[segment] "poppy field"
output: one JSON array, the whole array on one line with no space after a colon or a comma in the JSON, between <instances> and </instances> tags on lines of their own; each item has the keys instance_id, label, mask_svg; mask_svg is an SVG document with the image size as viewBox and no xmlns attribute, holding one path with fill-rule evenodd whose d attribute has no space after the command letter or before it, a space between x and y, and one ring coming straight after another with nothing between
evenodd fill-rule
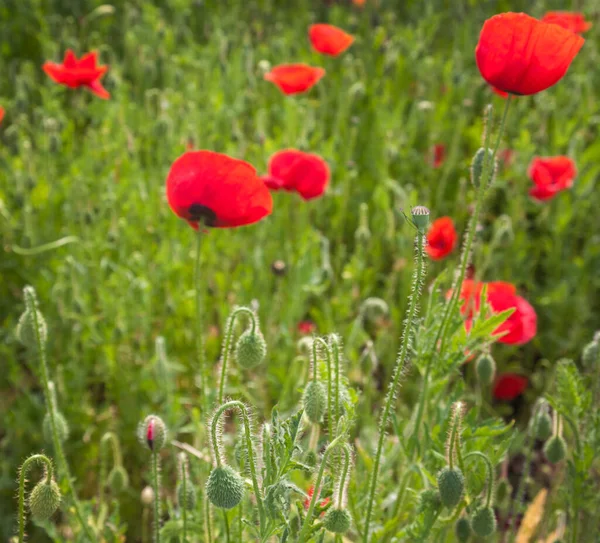
<instances>
[{"instance_id":1,"label":"poppy field","mask_svg":"<svg viewBox=\"0 0 600 543\"><path fill-rule=\"evenodd\" d=\"M595 542L600 528L600 198L596 184L600 173L600 8L594 0L465 0L197 1L191 0L42 2L10 0L0 7L1 62L0 100L0 540L15 542L363 542L477 542L522 543Z\"/></svg>"}]
</instances>

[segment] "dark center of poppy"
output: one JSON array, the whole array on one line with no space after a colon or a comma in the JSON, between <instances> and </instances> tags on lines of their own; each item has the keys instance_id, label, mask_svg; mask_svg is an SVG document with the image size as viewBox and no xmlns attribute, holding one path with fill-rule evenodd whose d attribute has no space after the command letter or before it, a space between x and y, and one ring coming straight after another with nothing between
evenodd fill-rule
<instances>
[{"instance_id":1,"label":"dark center of poppy","mask_svg":"<svg viewBox=\"0 0 600 543\"><path fill-rule=\"evenodd\" d=\"M189 220L195 222L200 222L206 226L212 227L216 225L217 221L217 215L213 210L206 206L199 204L192 204L188 210L190 216Z\"/></svg>"}]
</instances>

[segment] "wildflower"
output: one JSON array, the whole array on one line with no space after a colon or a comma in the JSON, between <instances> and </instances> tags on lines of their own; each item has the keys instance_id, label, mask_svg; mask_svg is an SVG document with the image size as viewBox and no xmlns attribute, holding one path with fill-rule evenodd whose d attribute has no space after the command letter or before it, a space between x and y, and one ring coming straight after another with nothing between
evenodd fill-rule
<instances>
[{"instance_id":1,"label":"wildflower","mask_svg":"<svg viewBox=\"0 0 600 543\"><path fill-rule=\"evenodd\" d=\"M5 115L5 110L4 108L0 106L0 124L1 124L3 119Z\"/></svg>"},{"instance_id":2,"label":"wildflower","mask_svg":"<svg viewBox=\"0 0 600 543\"><path fill-rule=\"evenodd\" d=\"M316 331L316 327L315 323L309 320L303 320L298 323L297 328L300 333L304 335L308 335L313 333Z\"/></svg>"},{"instance_id":3,"label":"wildflower","mask_svg":"<svg viewBox=\"0 0 600 543\"><path fill-rule=\"evenodd\" d=\"M310 505L310 502L313 496L314 492L314 486L311 485L308 489L307 493L308 497L305 500L303 504L305 509L308 509ZM326 507L329 502L331 501L329 497L327 497L321 501L319 505L322 508Z\"/></svg>"},{"instance_id":4,"label":"wildflower","mask_svg":"<svg viewBox=\"0 0 600 543\"><path fill-rule=\"evenodd\" d=\"M584 15L578 12L558 11L552 11L547 13L542 17L541 21L545 23L554 24L572 32L578 34L588 31L592 27L591 23L586 21Z\"/></svg>"},{"instance_id":5,"label":"wildflower","mask_svg":"<svg viewBox=\"0 0 600 543\"><path fill-rule=\"evenodd\" d=\"M100 80L108 70L108 65L97 65L97 52L91 52L84 55L78 60L72 50L68 49L66 53L62 64L51 62L44 63L43 69L50 78L57 83L73 88L77 88L83 86L91 90L94 94L103 99L107 99L111 96L102 85Z\"/></svg>"},{"instance_id":6,"label":"wildflower","mask_svg":"<svg viewBox=\"0 0 600 543\"><path fill-rule=\"evenodd\" d=\"M291 95L305 92L311 89L326 73L324 69L319 67L312 67L302 63L297 64L284 64L276 66L264 75L264 79L277 85L284 94Z\"/></svg>"},{"instance_id":7,"label":"wildflower","mask_svg":"<svg viewBox=\"0 0 600 543\"><path fill-rule=\"evenodd\" d=\"M434 260L441 260L450 254L456 246L458 237L453 221L450 217L441 217L432 223L427 234L427 242L426 251L430 258Z\"/></svg>"},{"instance_id":8,"label":"wildflower","mask_svg":"<svg viewBox=\"0 0 600 543\"><path fill-rule=\"evenodd\" d=\"M366 0L352 0L353 5L360 7L362 7L366 4Z\"/></svg>"},{"instance_id":9,"label":"wildflower","mask_svg":"<svg viewBox=\"0 0 600 543\"><path fill-rule=\"evenodd\" d=\"M354 40L353 36L345 32L341 29L335 26L327 24L315 24L310 26L309 31L309 38L314 49L320 53L331 56L338 56L349 48L352 44Z\"/></svg>"},{"instance_id":10,"label":"wildflower","mask_svg":"<svg viewBox=\"0 0 600 543\"><path fill-rule=\"evenodd\" d=\"M270 158L268 169L270 173L262 178L266 186L273 190L283 190L296 192L305 200L313 199L322 195L329 184L330 172L326 161L318 155L304 152L293 149L278 151Z\"/></svg>"},{"instance_id":11,"label":"wildflower","mask_svg":"<svg viewBox=\"0 0 600 543\"><path fill-rule=\"evenodd\" d=\"M522 394L528 385L528 380L526 377L512 373L507 373L499 376L496 381L493 388L493 397L498 400L503 401L510 401Z\"/></svg>"},{"instance_id":12,"label":"wildflower","mask_svg":"<svg viewBox=\"0 0 600 543\"><path fill-rule=\"evenodd\" d=\"M446 146L443 144L434 144L431 149L431 161L432 167L436 169L440 168L443 164L445 160L446 156Z\"/></svg>"},{"instance_id":13,"label":"wildflower","mask_svg":"<svg viewBox=\"0 0 600 543\"><path fill-rule=\"evenodd\" d=\"M537 316L533 307L523 298L517 295L515 286L507 282L498 281L487 283L487 301L494 312L500 312L514 307L513 312L504 323L495 330L493 334L506 334L497 341L503 343L517 345L527 343L537 334ZM468 279L463 282L460 298L465 301L460 311L467 317L466 327L470 329L473 313L479 310L481 294L484 284Z\"/></svg>"},{"instance_id":14,"label":"wildflower","mask_svg":"<svg viewBox=\"0 0 600 543\"><path fill-rule=\"evenodd\" d=\"M176 215L186 220L194 229L198 230L200 222L207 227L226 228L236 227L255 223L271 213L272 209L272 200L271 195L250 164L223 154L210 151L185 152L174 162L169 172L166 183L166 192L169 205Z\"/></svg>"},{"instance_id":15,"label":"wildflower","mask_svg":"<svg viewBox=\"0 0 600 543\"><path fill-rule=\"evenodd\" d=\"M502 91L519 95L531 95L547 89L557 83L565 74L569 66L583 45L585 39L557 25L539 21L523 13L504 13L492 17L484 23L475 52L477 65L484 79L491 85Z\"/></svg>"},{"instance_id":16,"label":"wildflower","mask_svg":"<svg viewBox=\"0 0 600 543\"><path fill-rule=\"evenodd\" d=\"M528 171L528 175L535 185L529 192L532 197L539 201L543 201L551 199L560 191L565 190L571 187L577 174L576 166L573 160L565 156L558 156L554 157L537 157L533 159Z\"/></svg>"}]
</instances>

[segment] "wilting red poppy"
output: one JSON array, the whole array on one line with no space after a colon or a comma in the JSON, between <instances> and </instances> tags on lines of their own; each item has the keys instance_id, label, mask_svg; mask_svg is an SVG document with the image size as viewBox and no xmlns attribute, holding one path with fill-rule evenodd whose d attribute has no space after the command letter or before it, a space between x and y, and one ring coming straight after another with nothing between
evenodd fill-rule
<instances>
[{"instance_id":1,"label":"wilting red poppy","mask_svg":"<svg viewBox=\"0 0 600 543\"><path fill-rule=\"evenodd\" d=\"M315 323L309 320L303 320L305 321L300 321L297 326L298 331L302 334L307 335L314 333L316 331L316 327Z\"/></svg>"},{"instance_id":2,"label":"wilting red poppy","mask_svg":"<svg viewBox=\"0 0 600 543\"><path fill-rule=\"evenodd\" d=\"M354 41L354 37L341 29L335 26L327 24L314 24L309 27L309 38L314 49L318 52L326 55L337 56L349 48Z\"/></svg>"},{"instance_id":3,"label":"wilting red poppy","mask_svg":"<svg viewBox=\"0 0 600 543\"><path fill-rule=\"evenodd\" d=\"M455 247L458 239L458 236L451 217L442 217L435 220L431 225L427 234L427 242L426 251L432 260L438 260L442 259L451 253Z\"/></svg>"},{"instance_id":4,"label":"wilting red poppy","mask_svg":"<svg viewBox=\"0 0 600 543\"><path fill-rule=\"evenodd\" d=\"M584 15L578 12L556 11L552 11L547 13L542 17L541 21L545 23L554 24L577 34L585 32L591 28L592 24L586 21Z\"/></svg>"},{"instance_id":5,"label":"wilting red poppy","mask_svg":"<svg viewBox=\"0 0 600 543\"><path fill-rule=\"evenodd\" d=\"M314 493L314 486L311 485L308 490L307 492L308 496L305 500L303 504L305 509L309 509L310 503ZM320 504L320 507L323 508L331 501L329 497L323 499Z\"/></svg>"},{"instance_id":6,"label":"wilting red poppy","mask_svg":"<svg viewBox=\"0 0 600 543\"><path fill-rule=\"evenodd\" d=\"M537 316L533 307L523 298L517 295L515 286L506 282L496 281L487 283L487 300L493 311L498 313L514 307L514 311L507 320L494 331L494 335L505 333L498 341L502 343L519 345L529 342L537 333ZM470 330L472 315L479 310L481 294L484 283L478 282L468 279L463 282L460 299L465 300L460 310L467 318L466 327Z\"/></svg>"},{"instance_id":7,"label":"wilting red poppy","mask_svg":"<svg viewBox=\"0 0 600 543\"><path fill-rule=\"evenodd\" d=\"M108 66L104 65L97 65L97 52L91 52L84 55L78 60L72 50L68 49L66 53L62 64L51 62L44 63L43 68L45 72L53 81L71 88L77 88L83 86L91 90L94 94L103 99L107 99L111 96L102 85L100 80L108 70Z\"/></svg>"},{"instance_id":8,"label":"wilting red poppy","mask_svg":"<svg viewBox=\"0 0 600 543\"><path fill-rule=\"evenodd\" d=\"M552 198L558 193L571 187L577 174L576 166L573 160L565 156L557 156L544 158L538 157L534 158L528 170L528 175L535 185L529 192L532 197L539 201L544 201Z\"/></svg>"},{"instance_id":9,"label":"wilting red poppy","mask_svg":"<svg viewBox=\"0 0 600 543\"><path fill-rule=\"evenodd\" d=\"M443 164L445 160L446 156L446 146L443 144L434 144L431 149L431 161L433 168L440 168Z\"/></svg>"},{"instance_id":10,"label":"wilting red poppy","mask_svg":"<svg viewBox=\"0 0 600 543\"><path fill-rule=\"evenodd\" d=\"M255 223L271 213L272 209L272 199L270 193L256 173L254 167L243 161L212 151L185 152L172 165L167 178L166 185L167 200L172 210L180 217L186 220L194 229L198 229L201 222L204 226L220 228L236 227Z\"/></svg>"},{"instance_id":11,"label":"wilting red poppy","mask_svg":"<svg viewBox=\"0 0 600 543\"><path fill-rule=\"evenodd\" d=\"M493 395L495 399L503 401L511 401L524 392L528 385L528 379L524 376L512 373L506 373L506 374L499 375L494 384L493 391Z\"/></svg>"},{"instance_id":12,"label":"wilting red poppy","mask_svg":"<svg viewBox=\"0 0 600 543\"><path fill-rule=\"evenodd\" d=\"M558 82L565 74L570 64L584 43L584 39L577 35L556 25L542 22L523 13L505 13L491 17L484 23L475 52L477 64L483 78L491 85L502 91L519 95L530 95L545 90Z\"/></svg>"},{"instance_id":13,"label":"wilting red poppy","mask_svg":"<svg viewBox=\"0 0 600 543\"><path fill-rule=\"evenodd\" d=\"M264 79L277 85L284 94L291 95L306 92L316 84L326 73L324 69L319 67L312 67L302 63L297 64L284 64L275 67L264 75Z\"/></svg>"},{"instance_id":14,"label":"wilting red poppy","mask_svg":"<svg viewBox=\"0 0 600 543\"><path fill-rule=\"evenodd\" d=\"M307 153L293 149L278 151L270 158L268 167L269 173L262 178L268 188L275 190L284 190L296 192L305 200L309 200L321 196L328 185L330 176L329 168L326 161L316 154Z\"/></svg>"}]
</instances>

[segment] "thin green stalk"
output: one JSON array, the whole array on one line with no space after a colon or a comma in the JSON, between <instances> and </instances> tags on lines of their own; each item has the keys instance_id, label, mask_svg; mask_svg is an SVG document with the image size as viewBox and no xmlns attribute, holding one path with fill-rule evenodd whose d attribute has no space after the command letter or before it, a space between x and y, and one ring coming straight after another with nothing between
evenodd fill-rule
<instances>
[{"instance_id":1,"label":"thin green stalk","mask_svg":"<svg viewBox=\"0 0 600 543\"><path fill-rule=\"evenodd\" d=\"M103 504L105 495L105 490L107 482L107 466L108 454L106 450L106 445L110 442L113 458L113 462L114 466L122 466L122 456L118 440L118 438L114 432L106 432L101 439L100 444L100 466L99 489L99 510Z\"/></svg>"},{"instance_id":2,"label":"thin green stalk","mask_svg":"<svg viewBox=\"0 0 600 543\"><path fill-rule=\"evenodd\" d=\"M230 543L230 534L229 523L227 513L227 511L223 509L222 511L224 520L225 527L226 541L228 543Z\"/></svg>"},{"instance_id":3,"label":"thin green stalk","mask_svg":"<svg viewBox=\"0 0 600 543\"><path fill-rule=\"evenodd\" d=\"M207 543L212 543L212 531L211 522L210 505L210 501L205 497L205 535Z\"/></svg>"},{"instance_id":4,"label":"thin green stalk","mask_svg":"<svg viewBox=\"0 0 600 543\"><path fill-rule=\"evenodd\" d=\"M187 475L188 477L185 455L182 459L181 470L183 498L184 503L179 505L182 509L182 516L183 528L182 535L183 543L187 543L187 499Z\"/></svg>"},{"instance_id":5,"label":"thin green stalk","mask_svg":"<svg viewBox=\"0 0 600 543\"><path fill-rule=\"evenodd\" d=\"M47 363L45 346L41 339L40 332L37 305L34 288L27 286L24 290L27 309L31 312L35 334L35 339L44 388L46 405L49 413L53 444L59 470L66 479L67 489L73 503L75 514L80 525L88 540L92 542L94 541L92 534L84 518L83 512L72 482L69 468L62 447L58 434L55 411L52 400L52 394L49 382L50 381Z\"/></svg>"},{"instance_id":6,"label":"thin green stalk","mask_svg":"<svg viewBox=\"0 0 600 543\"><path fill-rule=\"evenodd\" d=\"M456 417L454 417L453 424L450 437L448 449L448 459L449 467L452 471L453 468L454 456L454 443L455 443L459 425Z\"/></svg>"},{"instance_id":7,"label":"thin green stalk","mask_svg":"<svg viewBox=\"0 0 600 543\"><path fill-rule=\"evenodd\" d=\"M231 347L231 342L233 334L233 329L237 315L245 313L251 318L252 333L255 333L256 329L256 316L253 311L245 307L239 307L234 310L228 320L224 346L223 359L221 369L221 375L219 387L218 404L223 402L227 366Z\"/></svg>"},{"instance_id":8,"label":"thin green stalk","mask_svg":"<svg viewBox=\"0 0 600 543\"><path fill-rule=\"evenodd\" d=\"M156 450L153 450L151 455L152 461L152 482L154 490L154 516L153 520L154 536L154 543L160 543L160 495L159 480L158 455Z\"/></svg>"},{"instance_id":9,"label":"thin green stalk","mask_svg":"<svg viewBox=\"0 0 600 543\"><path fill-rule=\"evenodd\" d=\"M487 479L486 500L486 508L491 506L492 495L494 483L494 470L492 464L487 455L478 451L474 451L465 455L464 459L466 460L471 457L478 457L484 460L488 473Z\"/></svg>"},{"instance_id":10,"label":"thin green stalk","mask_svg":"<svg viewBox=\"0 0 600 543\"><path fill-rule=\"evenodd\" d=\"M398 386L406 363L410 341L411 329L418 311L417 306L425 270L425 263L423 255L423 243L424 235L420 230L417 235L417 262L412 281L410 300L402 338L402 342L394 370L392 381L389 387L379 426L379 435L373 468L370 480L370 484L363 538L364 543L368 543L369 537L369 530L378 475L386 429Z\"/></svg>"},{"instance_id":11,"label":"thin green stalk","mask_svg":"<svg viewBox=\"0 0 600 543\"><path fill-rule=\"evenodd\" d=\"M337 508L341 509L343 505L348 473L349 471L351 454L349 445L346 443L342 450L344 455L343 460L343 465L342 470L339 481L338 489L337 504Z\"/></svg>"},{"instance_id":12,"label":"thin green stalk","mask_svg":"<svg viewBox=\"0 0 600 543\"><path fill-rule=\"evenodd\" d=\"M200 386L202 397L206 405L209 402L206 394L206 385L205 362L206 357L203 333L203 309L201 287L201 261L202 223L200 223L196 238L195 261L194 270L195 300L196 312L195 310L196 324L196 352L199 366L198 371L200 378Z\"/></svg>"},{"instance_id":13,"label":"thin green stalk","mask_svg":"<svg viewBox=\"0 0 600 543\"><path fill-rule=\"evenodd\" d=\"M339 420L341 414L340 409L340 353L339 344L336 336L332 334L331 338L333 357L335 365L335 402L334 407L335 421Z\"/></svg>"},{"instance_id":14,"label":"thin green stalk","mask_svg":"<svg viewBox=\"0 0 600 543\"><path fill-rule=\"evenodd\" d=\"M326 357L328 381L327 394L327 403L328 433L329 439L332 439L333 431L332 395L332 387L331 358L332 356L330 347L324 339L320 337L315 337L313 340L313 355L316 367L316 344L318 343L323 347Z\"/></svg>"},{"instance_id":15,"label":"thin green stalk","mask_svg":"<svg viewBox=\"0 0 600 543\"><path fill-rule=\"evenodd\" d=\"M19 480L19 499L18 503L19 513L18 517L19 523L19 536L18 543L24 543L25 517L25 485L27 472L32 464L39 462L44 463L46 472L45 475L46 481L49 485L52 481L53 473L53 468L51 460L43 454L37 454L27 458L20 469Z\"/></svg>"}]
</instances>

